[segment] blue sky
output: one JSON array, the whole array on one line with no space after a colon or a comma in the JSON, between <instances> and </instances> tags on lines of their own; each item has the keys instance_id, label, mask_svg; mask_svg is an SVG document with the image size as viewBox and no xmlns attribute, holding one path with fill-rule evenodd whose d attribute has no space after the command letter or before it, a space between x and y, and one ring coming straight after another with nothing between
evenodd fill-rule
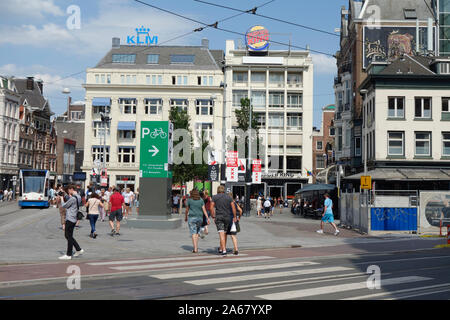
<instances>
[{"instance_id":1,"label":"blue sky","mask_svg":"<svg viewBox=\"0 0 450 320\"><path fill-rule=\"evenodd\" d=\"M162 12L131 0L9 0L0 2L0 74L19 77L32 76L41 77L44 81L44 95L49 98L52 111L59 115L65 111L67 97L60 92L66 87L70 87L73 100L84 100L84 90L81 86L85 79L85 68L93 67L110 50L112 37L119 37L124 44L128 35L135 34L134 28L142 25L151 29L151 34L158 35L159 43L170 45L199 45L203 37L209 38L211 49L225 49L225 39L238 40L240 36L209 28L171 42L166 41L194 30L202 25ZM348 0L276 0L258 9L257 13L332 32L340 26L340 7L347 4ZM251 26L258 24L263 25L270 31L272 40L302 47L309 45L312 50L335 54L338 48L339 37L320 33L256 16L244 14L219 24L219 27L243 33ZM333 87L333 79L336 73L335 61L332 57L312 52L315 65L314 88L314 126L319 126L321 122L321 107L334 102ZM148 3L209 24L232 16L238 13L230 10L211 6L190 0L142 0ZM269 0L252 1L232 0L223 1L207 0L211 2L245 10L261 5ZM70 16L67 10L73 4L80 8L80 29L69 30L65 24ZM282 46L273 44L271 49L287 49Z\"/></svg>"}]
</instances>

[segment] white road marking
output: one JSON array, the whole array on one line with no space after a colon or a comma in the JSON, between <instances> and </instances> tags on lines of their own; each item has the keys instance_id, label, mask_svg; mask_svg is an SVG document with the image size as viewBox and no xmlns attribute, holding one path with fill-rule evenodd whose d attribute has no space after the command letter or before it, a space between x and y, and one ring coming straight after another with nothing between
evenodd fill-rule
<instances>
[{"instance_id":1,"label":"white road marking","mask_svg":"<svg viewBox=\"0 0 450 320\"><path fill-rule=\"evenodd\" d=\"M121 265L131 264L148 263L156 262L173 261L193 260L210 259L216 259L219 257L215 256L193 256L191 257L184 257L162 258L145 259L141 260L133 260L115 261L105 262L87 263L88 265L97 266ZM240 256L247 256L247 254L240 254Z\"/></svg>"},{"instance_id":2,"label":"white road marking","mask_svg":"<svg viewBox=\"0 0 450 320\"><path fill-rule=\"evenodd\" d=\"M437 288L441 287L450 286L450 283L447 283L443 284L429 286L419 287L407 289L397 290L398 291L383 292L375 294L360 296L353 297L342 299L340 300L354 300L369 299L390 295L401 293L404 293L414 291L424 290Z\"/></svg>"},{"instance_id":3,"label":"white road marking","mask_svg":"<svg viewBox=\"0 0 450 320\"><path fill-rule=\"evenodd\" d=\"M186 278L203 276L214 275L227 274L231 274L241 272L248 272L264 270L268 271L276 269L317 265L320 263L305 261L303 262L295 262L279 264L265 265L242 267L229 268L221 269L200 271L180 273L171 273L154 275L150 276L155 278L162 279L169 279Z\"/></svg>"},{"instance_id":4,"label":"white road marking","mask_svg":"<svg viewBox=\"0 0 450 320\"><path fill-rule=\"evenodd\" d=\"M256 296L258 298L269 300L280 300L300 298L342 292L363 289L367 289L367 285L366 281L362 282L337 285L314 288L309 289L297 290L275 293L267 294ZM429 280L433 279L431 278L415 276L410 276L408 277L401 277L381 280L381 286L385 286L399 284L415 282Z\"/></svg>"},{"instance_id":5,"label":"white road marking","mask_svg":"<svg viewBox=\"0 0 450 320\"><path fill-rule=\"evenodd\" d=\"M255 257L231 258L221 257L217 259L206 260L198 261L190 261L170 263L164 263L144 265L129 266L109 267L110 269L122 271L127 270L153 269L157 268L172 267L183 266L187 267L192 266L206 264L204 265L211 264L220 264L229 262L250 261L255 260L274 259L274 257L266 256L257 256Z\"/></svg>"},{"instance_id":6,"label":"white road marking","mask_svg":"<svg viewBox=\"0 0 450 320\"><path fill-rule=\"evenodd\" d=\"M208 279L185 281L185 283L196 285L205 285L225 283L253 280L262 279L294 276L312 274L322 273L329 272L338 272L343 271L354 270L353 268L343 267L331 267L327 268L309 269L300 270L296 270L280 272L276 272L259 274L253 274L241 276L222 277L220 278Z\"/></svg>"}]
</instances>

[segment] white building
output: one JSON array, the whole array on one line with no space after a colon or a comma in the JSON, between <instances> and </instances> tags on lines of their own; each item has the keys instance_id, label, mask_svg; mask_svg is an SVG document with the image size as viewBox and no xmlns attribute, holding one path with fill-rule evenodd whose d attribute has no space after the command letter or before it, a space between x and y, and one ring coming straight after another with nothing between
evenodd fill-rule
<instances>
[{"instance_id":1,"label":"white building","mask_svg":"<svg viewBox=\"0 0 450 320\"><path fill-rule=\"evenodd\" d=\"M361 84L361 93L364 97L363 110L363 158L367 165L367 175L371 175L378 189L425 190L447 190L450 186L450 59L437 57L405 56L391 63L372 63L368 69L369 77ZM359 179L360 174L345 179Z\"/></svg>"},{"instance_id":2,"label":"white building","mask_svg":"<svg viewBox=\"0 0 450 320\"><path fill-rule=\"evenodd\" d=\"M295 191L301 188L301 184L311 182L311 177L307 177L307 170L312 170L313 79L313 65L310 53L306 51L270 50L264 53L254 53L245 48L236 48L233 40L227 40L226 45L225 66L226 100L226 129L232 129L237 128L235 110L240 108L240 102L242 98L249 98L253 107L253 116L258 119L260 136L263 140L265 151L261 156L262 164L262 185L252 185L251 194L254 196L260 192L275 197L285 197L294 195ZM232 183L233 192L243 195L245 182Z\"/></svg>"},{"instance_id":3,"label":"white building","mask_svg":"<svg viewBox=\"0 0 450 320\"><path fill-rule=\"evenodd\" d=\"M13 177L18 175L19 134L19 116L20 96L17 92L14 83L11 79L4 77L0 77L0 189L3 190L6 188L13 188Z\"/></svg>"},{"instance_id":4,"label":"white building","mask_svg":"<svg viewBox=\"0 0 450 320\"><path fill-rule=\"evenodd\" d=\"M192 132L198 134L203 130L211 133L211 145L221 148L222 142L220 136L212 136L212 130L222 130L222 114L223 90L220 86L223 80L222 62L223 58L223 50L210 50L207 39L202 40L202 46L160 46L148 47L119 45L119 39L113 39L113 47L99 63L96 67L87 70L86 83L85 138L84 144L85 150L82 170L91 178L95 160L103 161L103 145L106 144L106 165L109 177L109 184L136 190L139 185L140 121L169 120L169 113L171 106L187 110L191 118ZM108 112L112 120L104 142L100 112Z\"/></svg>"}]
</instances>

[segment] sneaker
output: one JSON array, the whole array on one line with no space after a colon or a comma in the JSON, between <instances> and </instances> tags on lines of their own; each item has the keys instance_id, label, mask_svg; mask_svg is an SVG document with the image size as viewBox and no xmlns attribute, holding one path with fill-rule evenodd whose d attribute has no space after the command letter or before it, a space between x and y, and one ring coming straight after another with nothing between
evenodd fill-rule
<instances>
[{"instance_id":1,"label":"sneaker","mask_svg":"<svg viewBox=\"0 0 450 320\"><path fill-rule=\"evenodd\" d=\"M334 234L336 236L340 233L339 229L338 231L337 229Z\"/></svg>"},{"instance_id":2,"label":"sneaker","mask_svg":"<svg viewBox=\"0 0 450 320\"><path fill-rule=\"evenodd\" d=\"M94 240L97 236L97 234L95 232L93 235Z\"/></svg>"},{"instance_id":3,"label":"sneaker","mask_svg":"<svg viewBox=\"0 0 450 320\"><path fill-rule=\"evenodd\" d=\"M227 251L223 251L221 254L222 258L223 257L227 256Z\"/></svg>"},{"instance_id":4,"label":"sneaker","mask_svg":"<svg viewBox=\"0 0 450 320\"><path fill-rule=\"evenodd\" d=\"M70 256L64 255L58 258L60 260L70 260L73 258Z\"/></svg>"},{"instance_id":5,"label":"sneaker","mask_svg":"<svg viewBox=\"0 0 450 320\"><path fill-rule=\"evenodd\" d=\"M323 230L317 230L316 232L320 234L323 234Z\"/></svg>"},{"instance_id":6,"label":"sneaker","mask_svg":"<svg viewBox=\"0 0 450 320\"><path fill-rule=\"evenodd\" d=\"M116 233L114 229L112 230L111 231L110 235L113 236L114 236L115 232Z\"/></svg>"},{"instance_id":7,"label":"sneaker","mask_svg":"<svg viewBox=\"0 0 450 320\"><path fill-rule=\"evenodd\" d=\"M115 233L116 236L120 236L120 233L118 232Z\"/></svg>"},{"instance_id":8,"label":"sneaker","mask_svg":"<svg viewBox=\"0 0 450 320\"><path fill-rule=\"evenodd\" d=\"M80 251L76 251L74 255L72 256L77 257L83 254L84 252L84 251L82 248Z\"/></svg>"},{"instance_id":9,"label":"sneaker","mask_svg":"<svg viewBox=\"0 0 450 320\"><path fill-rule=\"evenodd\" d=\"M234 251L233 253L234 255L238 255L238 251Z\"/></svg>"}]
</instances>

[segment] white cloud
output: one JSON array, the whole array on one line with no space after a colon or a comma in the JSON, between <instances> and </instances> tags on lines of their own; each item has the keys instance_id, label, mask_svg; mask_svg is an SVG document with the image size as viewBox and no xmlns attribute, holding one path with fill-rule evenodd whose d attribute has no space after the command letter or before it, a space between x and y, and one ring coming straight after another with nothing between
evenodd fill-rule
<instances>
[{"instance_id":1,"label":"white cloud","mask_svg":"<svg viewBox=\"0 0 450 320\"><path fill-rule=\"evenodd\" d=\"M0 16L12 16L17 15L21 17L41 19L46 15L58 16L62 16L65 14L61 8L54 4L54 0L4 0L0 2Z\"/></svg>"},{"instance_id":2,"label":"white cloud","mask_svg":"<svg viewBox=\"0 0 450 320\"><path fill-rule=\"evenodd\" d=\"M44 25L41 29L33 25L23 25L19 27L15 26L8 27L4 27L4 35L0 39L0 44L27 45L39 47L46 47L52 44L57 43L74 41L76 39L69 32L69 31L51 23Z\"/></svg>"},{"instance_id":3,"label":"white cloud","mask_svg":"<svg viewBox=\"0 0 450 320\"><path fill-rule=\"evenodd\" d=\"M333 57L328 56L321 54L314 54L310 55L312 56L314 67L314 72L320 74L328 74L333 75L337 73L336 59Z\"/></svg>"}]
</instances>

